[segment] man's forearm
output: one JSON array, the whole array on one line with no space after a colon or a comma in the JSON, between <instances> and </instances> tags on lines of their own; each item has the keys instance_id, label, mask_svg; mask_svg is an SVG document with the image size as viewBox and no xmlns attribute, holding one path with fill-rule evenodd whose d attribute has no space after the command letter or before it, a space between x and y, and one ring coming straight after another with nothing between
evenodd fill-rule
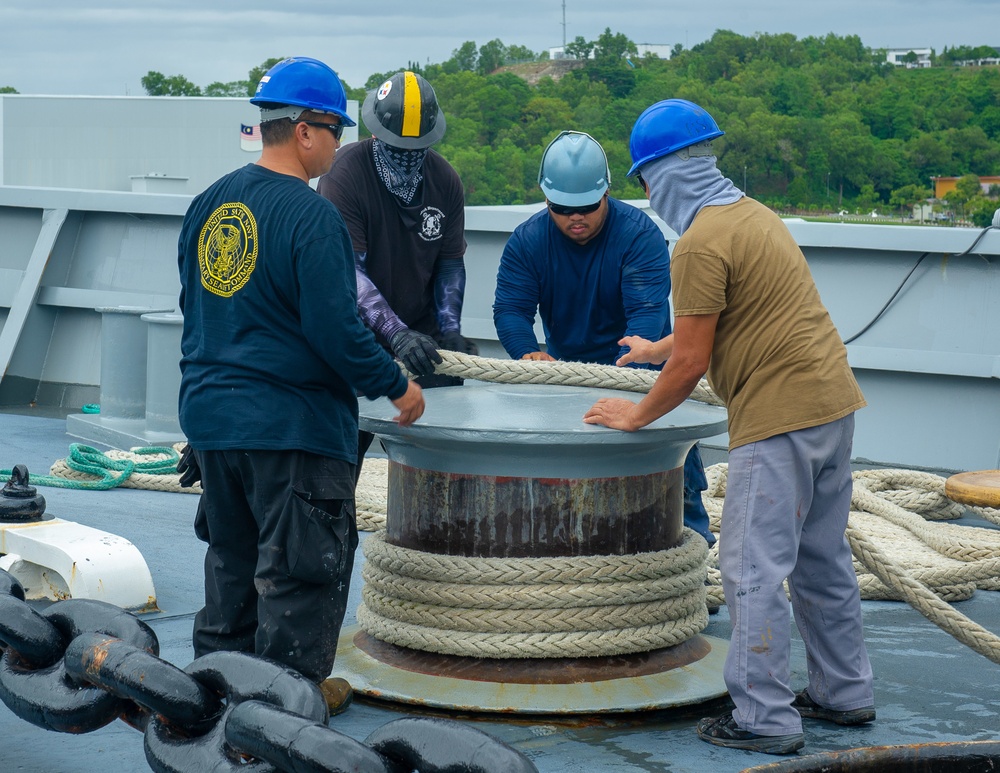
<instances>
[{"instance_id":1,"label":"man's forearm","mask_svg":"<svg viewBox=\"0 0 1000 773\"><path fill-rule=\"evenodd\" d=\"M669 359L648 393L636 406L633 416L637 428L645 426L673 410L685 401L694 390L703 374L674 359Z\"/></svg>"}]
</instances>

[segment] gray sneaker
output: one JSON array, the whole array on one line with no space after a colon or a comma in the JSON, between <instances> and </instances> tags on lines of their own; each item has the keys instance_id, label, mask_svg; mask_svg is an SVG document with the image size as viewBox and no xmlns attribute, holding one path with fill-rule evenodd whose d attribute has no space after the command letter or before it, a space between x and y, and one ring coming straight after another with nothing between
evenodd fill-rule
<instances>
[{"instance_id":1,"label":"gray sneaker","mask_svg":"<svg viewBox=\"0 0 1000 773\"><path fill-rule=\"evenodd\" d=\"M697 727L698 736L704 741L721 746L778 755L791 754L804 747L804 733L799 733L774 736L760 735L740 728L730 713L714 718L705 718L699 721Z\"/></svg>"},{"instance_id":2,"label":"gray sneaker","mask_svg":"<svg viewBox=\"0 0 1000 773\"><path fill-rule=\"evenodd\" d=\"M805 688L795 695L792 705L803 718L814 718L845 726L851 726L869 723L876 719L876 712L874 706L865 707L844 711L840 711L824 707L815 702L809 695Z\"/></svg>"}]
</instances>

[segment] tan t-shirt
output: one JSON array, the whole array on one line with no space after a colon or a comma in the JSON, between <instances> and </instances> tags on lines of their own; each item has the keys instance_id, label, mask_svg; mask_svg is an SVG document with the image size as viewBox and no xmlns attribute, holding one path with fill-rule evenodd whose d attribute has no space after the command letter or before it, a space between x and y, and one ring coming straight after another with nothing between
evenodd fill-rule
<instances>
[{"instance_id":1,"label":"tan t-shirt","mask_svg":"<svg viewBox=\"0 0 1000 773\"><path fill-rule=\"evenodd\" d=\"M704 207L676 244L671 261L675 316L720 313L708 375L710 385L727 406L731 449L783 433L819 425L841 418L867 404L847 362L847 351L821 300L804 256L781 219L757 201L744 197L734 204Z\"/></svg>"}]
</instances>

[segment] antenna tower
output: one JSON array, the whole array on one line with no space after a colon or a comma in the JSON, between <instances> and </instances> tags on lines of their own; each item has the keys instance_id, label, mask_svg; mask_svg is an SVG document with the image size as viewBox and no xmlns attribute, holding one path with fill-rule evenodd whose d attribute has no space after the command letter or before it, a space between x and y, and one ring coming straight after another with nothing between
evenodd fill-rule
<instances>
[{"instance_id":1,"label":"antenna tower","mask_svg":"<svg viewBox=\"0 0 1000 773\"><path fill-rule=\"evenodd\" d=\"M562 0L562 24L563 34L562 38L563 50L565 54L566 40L566 4L565 0Z\"/></svg>"}]
</instances>

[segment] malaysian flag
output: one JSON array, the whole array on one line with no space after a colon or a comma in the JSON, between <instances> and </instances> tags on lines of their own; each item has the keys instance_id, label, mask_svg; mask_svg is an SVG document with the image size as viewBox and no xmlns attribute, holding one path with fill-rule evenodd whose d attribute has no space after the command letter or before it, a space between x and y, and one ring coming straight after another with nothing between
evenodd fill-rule
<instances>
[{"instance_id":1,"label":"malaysian flag","mask_svg":"<svg viewBox=\"0 0 1000 773\"><path fill-rule=\"evenodd\" d=\"M240 137L241 145L241 149L245 151L260 151L262 148L262 139L259 125L249 125L241 124L241 132Z\"/></svg>"}]
</instances>

